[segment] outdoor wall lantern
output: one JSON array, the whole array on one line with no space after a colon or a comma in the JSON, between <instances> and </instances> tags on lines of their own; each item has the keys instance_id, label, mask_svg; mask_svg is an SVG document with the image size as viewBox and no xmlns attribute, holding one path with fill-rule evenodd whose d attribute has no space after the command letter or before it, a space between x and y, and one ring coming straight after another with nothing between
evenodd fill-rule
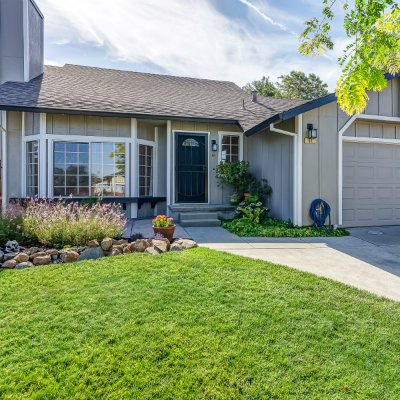
<instances>
[{"instance_id":1,"label":"outdoor wall lantern","mask_svg":"<svg viewBox=\"0 0 400 400\"><path fill-rule=\"evenodd\" d=\"M216 140L212 140L212 150L214 151L218 151L218 145Z\"/></svg>"},{"instance_id":2,"label":"outdoor wall lantern","mask_svg":"<svg viewBox=\"0 0 400 400\"><path fill-rule=\"evenodd\" d=\"M318 130L312 126L314 125L312 124L307 124L308 136L309 139L317 139L318 134Z\"/></svg>"}]
</instances>

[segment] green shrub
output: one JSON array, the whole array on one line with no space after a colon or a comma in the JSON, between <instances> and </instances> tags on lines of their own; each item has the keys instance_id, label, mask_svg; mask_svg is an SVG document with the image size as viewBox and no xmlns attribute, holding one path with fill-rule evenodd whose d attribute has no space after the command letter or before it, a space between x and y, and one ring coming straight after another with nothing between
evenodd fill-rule
<instances>
[{"instance_id":1,"label":"green shrub","mask_svg":"<svg viewBox=\"0 0 400 400\"><path fill-rule=\"evenodd\" d=\"M32 242L37 241L46 245L56 245L60 247L68 245L78 246L86 244L90 240L94 239L101 240L106 237L116 238L122 235L126 220L121 211L120 205L114 204L102 204L98 202L91 204L80 204L77 202L68 202L61 200L41 200L34 198L28 200L27 205L23 219L23 228L25 236Z\"/></svg>"},{"instance_id":2,"label":"green shrub","mask_svg":"<svg viewBox=\"0 0 400 400\"><path fill-rule=\"evenodd\" d=\"M261 201L259 201L258 196L254 195L249 198L245 198L245 200L239 204L236 210L235 214L235 218L241 218L250 223L258 224L265 220L267 215L270 210L264 207Z\"/></svg>"},{"instance_id":3,"label":"green shrub","mask_svg":"<svg viewBox=\"0 0 400 400\"><path fill-rule=\"evenodd\" d=\"M242 161L228 163L226 162L221 162L216 169L216 176L221 184L226 184L231 185L240 200L243 199L243 193L248 192L262 199L265 196L270 194L272 190L267 180L258 181L249 171L249 162Z\"/></svg>"},{"instance_id":4,"label":"green shrub","mask_svg":"<svg viewBox=\"0 0 400 400\"><path fill-rule=\"evenodd\" d=\"M326 226L319 228L312 226L305 226L303 227L293 226L292 223L272 218L267 218L260 223L252 222L244 218L240 218L230 221L223 221L222 226L230 232L242 237L310 237L339 236L348 236L349 234L344 228L330 229Z\"/></svg>"}]
</instances>

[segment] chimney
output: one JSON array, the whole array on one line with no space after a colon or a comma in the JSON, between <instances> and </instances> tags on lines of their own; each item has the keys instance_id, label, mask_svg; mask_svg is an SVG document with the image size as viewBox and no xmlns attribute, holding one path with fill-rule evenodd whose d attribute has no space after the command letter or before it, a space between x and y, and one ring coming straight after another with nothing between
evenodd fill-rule
<instances>
[{"instance_id":1,"label":"chimney","mask_svg":"<svg viewBox=\"0 0 400 400\"><path fill-rule=\"evenodd\" d=\"M257 103L257 92L258 91L254 90L252 92L252 102Z\"/></svg>"},{"instance_id":2,"label":"chimney","mask_svg":"<svg viewBox=\"0 0 400 400\"><path fill-rule=\"evenodd\" d=\"M0 0L0 84L9 81L27 82L43 73L44 55L44 17L34 0Z\"/></svg>"}]
</instances>

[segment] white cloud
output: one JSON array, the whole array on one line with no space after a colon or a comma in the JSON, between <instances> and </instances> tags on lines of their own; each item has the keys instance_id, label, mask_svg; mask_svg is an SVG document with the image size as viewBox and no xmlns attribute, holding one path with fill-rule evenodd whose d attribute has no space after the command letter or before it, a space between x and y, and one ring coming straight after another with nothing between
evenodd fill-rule
<instances>
[{"instance_id":1,"label":"white cloud","mask_svg":"<svg viewBox=\"0 0 400 400\"><path fill-rule=\"evenodd\" d=\"M62 63L58 62L59 61L49 59L45 59L44 61L45 65L58 66L62 66Z\"/></svg>"},{"instance_id":2,"label":"white cloud","mask_svg":"<svg viewBox=\"0 0 400 400\"><path fill-rule=\"evenodd\" d=\"M249 1L247 0L238 0L253 10L263 19L272 25L275 26L284 31L290 32L291 34L296 35L296 33L290 30L283 24L274 20L269 16L264 13L261 9L257 7Z\"/></svg>"},{"instance_id":3,"label":"white cloud","mask_svg":"<svg viewBox=\"0 0 400 400\"><path fill-rule=\"evenodd\" d=\"M154 65L172 74L234 81L240 85L268 74L274 78L293 69L295 64L299 63L304 71L319 69L310 59L301 59L297 52L298 40L288 31L283 30L284 26L274 20L271 26L270 32L249 30L244 21L232 20L220 13L206 0L112 0L70 0L66 1L52 0L36 0L45 15L46 37L49 43L70 44L83 43L103 48L110 59L140 65ZM244 3L248 0L238 0ZM53 55L48 56L53 59Z\"/></svg>"}]
</instances>

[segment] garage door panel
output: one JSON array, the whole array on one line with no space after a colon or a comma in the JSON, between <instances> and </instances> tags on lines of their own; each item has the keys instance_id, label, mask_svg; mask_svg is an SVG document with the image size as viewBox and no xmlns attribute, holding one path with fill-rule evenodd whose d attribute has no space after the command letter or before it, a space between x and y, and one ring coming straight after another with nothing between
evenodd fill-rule
<instances>
[{"instance_id":1,"label":"garage door panel","mask_svg":"<svg viewBox=\"0 0 400 400\"><path fill-rule=\"evenodd\" d=\"M400 146L362 143L345 143L343 145L343 226L362 226L395 225L400 224Z\"/></svg>"}]
</instances>

